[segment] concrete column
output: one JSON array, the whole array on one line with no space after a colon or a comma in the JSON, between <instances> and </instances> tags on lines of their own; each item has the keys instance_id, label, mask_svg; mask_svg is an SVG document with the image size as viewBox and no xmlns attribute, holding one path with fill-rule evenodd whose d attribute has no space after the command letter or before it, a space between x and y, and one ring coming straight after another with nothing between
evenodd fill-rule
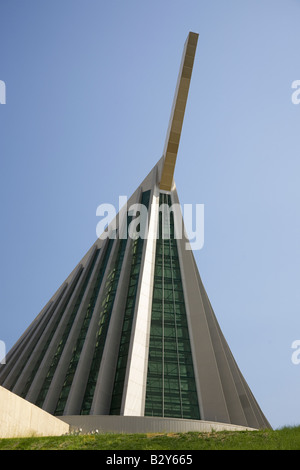
<instances>
[{"instance_id":1,"label":"concrete column","mask_svg":"<svg viewBox=\"0 0 300 470\"><path fill-rule=\"evenodd\" d=\"M144 251L141 263L140 279L140 283L137 295L135 314L132 331L132 340L128 357L128 365L126 373L122 404L121 414L128 416L144 416L147 373L152 305L152 298L154 278L156 248L159 205L159 191L157 186L154 181L153 190L150 197L151 205L150 211L148 235L144 242ZM152 177L157 178L156 171Z\"/></svg>"},{"instance_id":2,"label":"concrete column","mask_svg":"<svg viewBox=\"0 0 300 470\"><path fill-rule=\"evenodd\" d=\"M6 355L6 365L0 365L0 383L2 384L10 372L22 355L24 350L25 350L27 341L31 338L33 331L38 327L35 320L32 325L30 325L18 341ZM47 305L43 309L39 315L39 321L42 321L47 314L47 313L53 305L53 301L49 301Z\"/></svg>"},{"instance_id":3,"label":"concrete column","mask_svg":"<svg viewBox=\"0 0 300 470\"><path fill-rule=\"evenodd\" d=\"M91 366L96 340L97 327L99 320L99 314L101 310L101 304L103 300L103 295L105 288L107 276L111 269L118 250L119 241L117 238L114 242L106 267L103 278L94 309L94 313L91 319L90 323L80 357L73 380L64 411L64 415L76 414L80 414L81 407ZM107 248L109 243L109 238L106 238L105 245Z\"/></svg>"},{"instance_id":4,"label":"concrete column","mask_svg":"<svg viewBox=\"0 0 300 470\"><path fill-rule=\"evenodd\" d=\"M45 318L43 318L38 326L35 330L32 339L34 346L28 357L24 352L22 356L25 361L20 373L17 377L17 380L13 388L13 392L17 394L26 396L26 391L24 390L29 379L41 355L46 340L51 331L53 323L63 305L65 300L73 288L73 284L79 274L77 272L72 282L68 285L66 284L64 290L59 297L50 310Z\"/></svg>"},{"instance_id":5,"label":"concrete column","mask_svg":"<svg viewBox=\"0 0 300 470\"><path fill-rule=\"evenodd\" d=\"M42 386L47 375L56 350L61 339L62 334L74 307L79 293L82 286L85 280L88 270L93 259L95 253L96 247L93 247L90 252L90 255L78 282L77 282L76 286L66 307L64 312L60 311L60 315L62 314L58 327L51 340L46 352L45 356L42 361L39 368L37 373L32 383L26 398L30 401L34 403L36 402Z\"/></svg>"},{"instance_id":6,"label":"concrete column","mask_svg":"<svg viewBox=\"0 0 300 470\"><path fill-rule=\"evenodd\" d=\"M53 300L50 300L41 311L39 314L29 326L26 330L6 355L6 360L10 367L9 366L10 371L15 362L20 356L26 345L26 343L30 338L40 322L42 321L53 304ZM60 286L59 292L63 292L63 286ZM2 378L1 371L0 373L0 381ZM8 372L6 369L6 376ZM57 294L56 298L58 296L58 292Z\"/></svg>"},{"instance_id":7,"label":"concrete column","mask_svg":"<svg viewBox=\"0 0 300 470\"><path fill-rule=\"evenodd\" d=\"M178 253L180 264L181 273L189 331L191 348L193 359L195 377L201 416L201 419L229 423L230 419L223 390L211 336L208 324L198 281L197 276L198 271L195 265L192 251L186 249L187 238L183 237L177 240ZM178 196L175 188L172 192L172 202L179 203ZM177 221L175 217L174 223L176 228Z\"/></svg>"},{"instance_id":8,"label":"concrete column","mask_svg":"<svg viewBox=\"0 0 300 470\"><path fill-rule=\"evenodd\" d=\"M69 332L67 340L64 346L47 394L43 405L43 409L50 413L54 413L61 391L70 362L73 350L76 346L77 339L85 316L96 281L99 270L103 261L104 254L102 248L94 266L83 296L81 301L73 323ZM64 328L60 333L64 334Z\"/></svg>"},{"instance_id":9,"label":"concrete column","mask_svg":"<svg viewBox=\"0 0 300 470\"><path fill-rule=\"evenodd\" d=\"M65 293L67 289L67 285L65 282L61 289L57 298L53 303L47 313L47 316L42 318L40 322L29 332L25 335L30 339L23 343L19 352L19 354L22 350L22 354L13 366L5 381L3 382L3 386L9 389L13 388L17 381L20 375L27 363L29 358L34 361L34 355L32 358L32 353L37 344L40 341L41 337L47 328L47 321L50 316L54 315L61 302L62 298Z\"/></svg>"},{"instance_id":10,"label":"concrete column","mask_svg":"<svg viewBox=\"0 0 300 470\"><path fill-rule=\"evenodd\" d=\"M114 385L114 381L122 331L126 301L130 276L129 276L132 258L132 240L128 238L123 262L112 312L101 363L90 414L105 415L109 414L112 394Z\"/></svg>"}]
</instances>

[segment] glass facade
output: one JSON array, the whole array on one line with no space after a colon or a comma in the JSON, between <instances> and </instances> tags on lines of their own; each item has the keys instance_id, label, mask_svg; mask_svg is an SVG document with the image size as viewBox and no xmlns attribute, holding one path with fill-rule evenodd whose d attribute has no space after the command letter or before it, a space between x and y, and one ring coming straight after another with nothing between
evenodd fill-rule
<instances>
[{"instance_id":1,"label":"glass facade","mask_svg":"<svg viewBox=\"0 0 300 470\"><path fill-rule=\"evenodd\" d=\"M28 378L26 383L20 396L23 398L25 398L39 368L42 361L45 356L47 350L52 339L54 334L57 330L58 325L66 309L74 290L81 275L83 271L81 271L72 290L70 290L69 294L59 315L57 317L53 327L45 342L42 350L38 357L34 367L31 373Z\"/></svg>"},{"instance_id":2,"label":"glass facade","mask_svg":"<svg viewBox=\"0 0 300 470\"><path fill-rule=\"evenodd\" d=\"M51 383L59 361L61 357L62 353L72 327L80 305L82 299L91 276L94 267L100 252L99 248L95 253L95 254L85 280L82 286L73 309L70 316L66 326L63 332L61 340L54 355L46 377L44 381L37 399L35 405L42 407L43 404Z\"/></svg>"},{"instance_id":3,"label":"glass facade","mask_svg":"<svg viewBox=\"0 0 300 470\"><path fill-rule=\"evenodd\" d=\"M185 305L177 246L177 242L174 236L174 221L173 212L168 210L171 205L171 198L169 194L160 193L160 207L165 204L168 208L159 212L159 239L157 239L152 311L150 337L145 412L145 416L153 416L195 419L200 419L200 415L194 373Z\"/></svg>"},{"instance_id":4,"label":"glass facade","mask_svg":"<svg viewBox=\"0 0 300 470\"><path fill-rule=\"evenodd\" d=\"M119 242L118 252L112 268L107 277L99 319L98 328L96 335L96 344L92 362L81 409L81 414L89 414L91 409L93 399L96 385L101 363L104 348L114 302L119 280L126 247L127 243L127 239L121 239Z\"/></svg>"},{"instance_id":5,"label":"glass facade","mask_svg":"<svg viewBox=\"0 0 300 470\"><path fill-rule=\"evenodd\" d=\"M83 347L88 329L94 310L98 295L102 282L105 271L111 251L113 243L113 239L110 239L106 250L104 258L98 271L97 276L85 315L75 347L73 350L72 356L65 379L59 399L55 411L54 415L62 415L69 393L73 380L80 357L81 352Z\"/></svg>"},{"instance_id":6,"label":"glass facade","mask_svg":"<svg viewBox=\"0 0 300 470\"><path fill-rule=\"evenodd\" d=\"M161 209L165 204L165 210L159 211L159 236L157 240L152 305L145 408L145 416L170 417L192 419L200 419L198 402L191 351L177 245L177 241L174 237L174 220L171 205L171 195L161 192L159 202ZM35 404L42 408L73 326L78 320L78 313L84 297L89 290L84 313L80 310L80 325L77 336L71 339L74 344L64 378L59 386L61 388L58 400L52 413L58 416L63 415L93 315L97 315L92 356L82 402L77 405L82 415L90 414L112 313L128 241L128 237L124 239L110 239L101 250L103 259L99 263L100 251L99 247L95 252L88 267L80 271L70 287L64 303L57 313L52 327L24 385L21 395L25 398L34 379L39 372L42 361L57 330L61 330L60 340L54 353L46 375L41 382ZM132 338L132 328L140 279L144 242L143 238L139 237L131 241L131 257L128 275L129 279L123 319L120 325L121 335L109 414L119 415L121 410L130 345ZM140 202L149 210L151 190L142 193ZM74 304L70 305L70 298L81 281ZM101 296L101 304L95 309L103 281L105 283ZM63 327L61 321L68 309L68 319ZM127 230L132 219L128 215L127 222ZM139 225L135 229L139 234ZM110 269L105 277L108 265Z\"/></svg>"},{"instance_id":7,"label":"glass facade","mask_svg":"<svg viewBox=\"0 0 300 470\"><path fill-rule=\"evenodd\" d=\"M111 403L110 414L115 415L120 414L123 393L125 378L128 356L130 341L131 340L132 326L136 301L136 298L139 281L141 264L144 242L143 238L137 238L133 243L132 254L132 258L129 284L121 337L117 366ZM141 203L148 209L150 197L150 190L142 193Z\"/></svg>"}]
</instances>

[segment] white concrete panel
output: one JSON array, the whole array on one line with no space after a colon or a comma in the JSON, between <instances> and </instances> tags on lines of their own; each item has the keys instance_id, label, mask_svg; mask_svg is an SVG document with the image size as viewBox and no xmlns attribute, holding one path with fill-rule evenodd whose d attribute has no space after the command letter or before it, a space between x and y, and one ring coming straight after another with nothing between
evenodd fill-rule
<instances>
[{"instance_id":1,"label":"white concrete panel","mask_svg":"<svg viewBox=\"0 0 300 470\"><path fill-rule=\"evenodd\" d=\"M152 303L152 295L155 264L156 242L157 231L159 200L159 196L158 191L153 197L150 218L148 236L145 240L146 244L146 249L144 263L142 267L141 277L141 286L137 310L132 352L125 399L124 412L124 416L143 416L145 399L147 371L149 343Z\"/></svg>"},{"instance_id":2,"label":"white concrete panel","mask_svg":"<svg viewBox=\"0 0 300 470\"><path fill-rule=\"evenodd\" d=\"M35 436L56 436L65 434L69 432L69 425L57 418L51 415L40 408L21 398L13 393L2 387L0 387L0 438L28 437Z\"/></svg>"}]
</instances>

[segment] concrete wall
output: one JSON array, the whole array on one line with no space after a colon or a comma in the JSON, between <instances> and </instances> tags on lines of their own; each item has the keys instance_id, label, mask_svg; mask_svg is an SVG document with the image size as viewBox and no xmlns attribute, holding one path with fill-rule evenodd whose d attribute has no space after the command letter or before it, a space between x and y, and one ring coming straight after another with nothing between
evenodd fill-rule
<instances>
[{"instance_id":1,"label":"concrete wall","mask_svg":"<svg viewBox=\"0 0 300 470\"><path fill-rule=\"evenodd\" d=\"M236 425L198 420L169 418L129 416L87 415L78 415L76 416L62 416L59 418L69 424L71 430L77 430L81 429L83 433L91 432L98 430L99 433L103 432L120 433L129 433L186 432L192 431L196 432L227 431L243 431L247 430L254 431L255 429Z\"/></svg>"},{"instance_id":2,"label":"concrete wall","mask_svg":"<svg viewBox=\"0 0 300 470\"><path fill-rule=\"evenodd\" d=\"M39 436L50 436L61 435L69 432L69 425L44 411L38 407L23 399L2 387L0 387L0 438L22 437Z\"/></svg>"}]
</instances>

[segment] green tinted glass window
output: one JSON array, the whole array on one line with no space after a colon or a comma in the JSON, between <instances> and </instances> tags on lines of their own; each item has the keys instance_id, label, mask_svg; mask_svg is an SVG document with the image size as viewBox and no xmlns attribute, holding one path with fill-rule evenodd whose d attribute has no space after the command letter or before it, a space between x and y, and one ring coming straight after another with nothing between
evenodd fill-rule
<instances>
[{"instance_id":1,"label":"green tinted glass window","mask_svg":"<svg viewBox=\"0 0 300 470\"><path fill-rule=\"evenodd\" d=\"M193 419L200 419L200 415L195 381L185 306L176 239L174 237L174 221L172 211L166 210L159 213L159 237L157 241L151 323L147 382L145 412L145 416L157 416ZM169 208L171 205L171 195L160 193L160 206L165 203ZM162 233L170 235L162 238Z\"/></svg>"},{"instance_id":2,"label":"green tinted glass window","mask_svg":"<svg viewBox=\"0 0 300 470\"><path fill-rule=\"evenodd\" d=\"M132 253L132 259L129 284L125 309L122 332L119 350L118 360L111 403L110 414L115 415L120 414L125 378L131 335L136 300L136 296L139 282L141 264L144 242L144 238L138 238L133 242ZM141 203L147 208L149 207L150 191L147 191L142 193Z\"/></svg>"}]
</instances>

